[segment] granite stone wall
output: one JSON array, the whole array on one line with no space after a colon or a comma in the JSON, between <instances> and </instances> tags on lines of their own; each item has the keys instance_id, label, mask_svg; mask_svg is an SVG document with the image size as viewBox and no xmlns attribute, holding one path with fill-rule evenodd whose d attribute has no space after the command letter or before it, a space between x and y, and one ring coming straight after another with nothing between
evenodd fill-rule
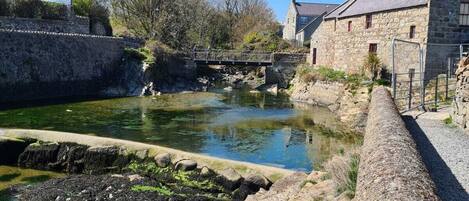
<instances>
[{"instance_id":1,"label":"granite stone wall","mask_svg":"<svg viewBox=\"0 0 469 201\"><path fill-rule=\"evenodd\" d=\"M384 66L389 69L391 65L391 44L393 37L421 43L427 41L427 29L429 8L425 6L410 8L399 10L372 14L373 24L371 28L367 29L365 27L366 15L336 19L328 19L323 22L315 33L313 33L311 40L311 48L317 48L317 65L322 65L332 67L338 70L343 70L350 73L357 73L361 71L365 59L369 52L369 44L376 43L378 47L377 52ZM408 57L409 51L401 51L396 53L402 54L402 58L409 59L406 65L401 65L405 68L412 66L418 66L418 47L416 51L412 52L415 56ZM415 39L409 39L410 27L416 26ZM352 23L352 30L348 32L348 24L350 20ZM406 71L406 69L399 69L402 71Z\"/></svg>"},{"instance_id":2,"label":"granite stone wall","mask_svg":"<svg viewBox=\"0 0 469 201\"><path fill-rule=\"evenodd\" d=\"M455 98L453 102L452 113L451 115L454 123L469 132L469 57L465 57L460 61L459 66L456 72L457 80Z\"/></svg>"},{"instance_id":3,"label":"granite stone wall","mask_svg":"<svg viewBox=\"0 0 469 201\"><path fill-rule=\"evenodd\" d=\"M90 34L90 23L89 18L81 17L75 17L69 20L53 20L22 18L4 17L0 17L0 29L7 30L14 30L35 31L39 31L61 33L69 33L86 34Z\"/></svg>"},{"instance_id":4,"label":"granite stone wall","mask_svg":"<svg viewBox=\"0 0 469 201\"><path fill-rule=\"evenodd\" d=\"M426 54L426 68L427 70L426 74L427 78L433 78L438 74L446 71L448 64L448 58L460 58L460 48L458 44L469 42L469 27L459 25L460 0L442 1L431 0L430 3L430 13L428 31L428 45L425 46ZM449 44L447 45L440 45L442 44Z\"/></svg>"},{"instance_id":5,"label":"granite stone wall","mask_svg":"<svg viewBox=\"0 0 469 201\"><path fill-rule=\"evenodd\" d=\"M116 75L116 69L121 63L125 47L137 45L119 38L85 35L42 32L12 31L0 31L0 102L10 102L22 100L30 100L72 96L97 96L101 90L110 85Z\"/></svg>"},{"instance_id":6,"label":"granite stone wall","mask_svg":"<svg viewBox=\"0 0 469 201\"><path fill-rule=\"evenodd\" d=\"M378 200L439 200L434 183L433 183L417 149L415 143L399 113L393 101L389 92L384 87L380 87L373 90L363 147L362 148L357 182L357 186L355 200L359 201Z\"/></svg>"}]
</instances>

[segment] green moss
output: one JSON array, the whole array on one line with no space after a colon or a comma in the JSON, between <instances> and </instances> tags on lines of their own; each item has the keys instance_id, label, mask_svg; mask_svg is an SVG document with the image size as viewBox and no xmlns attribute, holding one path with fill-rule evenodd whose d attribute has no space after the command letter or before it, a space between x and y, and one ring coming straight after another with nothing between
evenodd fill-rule
<instances>
[{"instance_id":1,"label":"green moss","mask_svg":"<svg viewBox=\"0 0 469 201\"><path fill-rule=\"evenodd\" d=\"M156 192L160 194L165 196L169 196L174 195L174 191L173 193L168 187L164 186L159 187L157 186L148 186L140 185L136 185L132 187L131 190L137 192Z\"/></svg>"},{"instance_id":2,"label":"green moss","mask_svg":"<svg viewBox=\"0 0 469 201\"><path fill-rule=\"evenodd\" d=\"M284 175L280 173L276 173L271 175L270 174L269 179L273 182L275 182L283 178L284 176Z\"/></svg>"},{"instance_id":3,"label":"green moss","mask_svg":"<svg viewBox=\"0 0 469 201\"><path fill-rule=\"evenodd\" d=\"M156 61L156 59L153 54L151 50L147 48L137 48L139 49L131 48L125 48L124 53L125 51L125 54L132 58L142 61L149 64L154 64Z\"/></svg>"},{"instance_id":4,"label":"green moss","mask_svg":"<svg viewBox=\"0 0 469 201\"><path fill-rule=\"evenodd\" d=\"M174 172L173 173L173 177L183 185L183 186L205 190L219 189L221 192L223 189L223 188L215 184L209 180L199 181L193 180L189 178L192 176L192 172L176 171Z\"/></svg>"}]
</instances>

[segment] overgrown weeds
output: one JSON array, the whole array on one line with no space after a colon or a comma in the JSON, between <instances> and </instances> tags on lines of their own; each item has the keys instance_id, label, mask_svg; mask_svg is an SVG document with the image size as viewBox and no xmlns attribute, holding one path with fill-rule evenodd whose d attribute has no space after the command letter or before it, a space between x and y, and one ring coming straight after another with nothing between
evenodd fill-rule
<instances>
[{"instance_id":1,"label":"overgrown weeds","mask_svg":"<svg viewBox=\"0 0 469 201\"><path fill-rule=\"evenodd\" d=\"M357 151L350 151L349 153L342 155L337 155L335 156L325 164L325 169L331 176L333 180L336 184L336 189L338 194L342 194L344 193L351 199L353 199L355 195L356 189L358 172L360 159L359 155Z\"/></svg>"}]
</instances>

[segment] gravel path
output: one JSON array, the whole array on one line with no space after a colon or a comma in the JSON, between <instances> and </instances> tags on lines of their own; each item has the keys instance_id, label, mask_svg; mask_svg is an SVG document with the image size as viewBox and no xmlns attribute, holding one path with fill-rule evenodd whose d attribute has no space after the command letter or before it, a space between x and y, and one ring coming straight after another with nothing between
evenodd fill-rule
<instances>
[{"instance_id":1,"label":"gravel path","mask_svg":"<svg viewBox=\"0 0 469 201\"><path fill-rule=\"evenodd\" d=\"M449 116L449 109L443 109L436 113L431 113L413 112L404 114L404 119L410 132L413 136L417 144L419 150L430 174L438 189L438 194L443 201L455 201L469 201L469 134L465 134L463 130L454 126L446 125L442 121Z\"/></svg>"}]
</instances>

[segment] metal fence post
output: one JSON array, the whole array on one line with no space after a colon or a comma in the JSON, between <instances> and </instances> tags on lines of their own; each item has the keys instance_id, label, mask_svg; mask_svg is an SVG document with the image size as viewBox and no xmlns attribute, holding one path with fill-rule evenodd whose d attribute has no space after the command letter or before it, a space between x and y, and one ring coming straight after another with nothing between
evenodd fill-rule
<instances>
[{"instance_id":1,"label":"metal fence post","mask_svg":"<svg viewBox=\"0 0 469 201\"><path fill-rule=\"evenodd\" d=\"M425 111L425 92L425 72L424 59L424 55L423 48L419 43L419 53L420 75L420 89L421 109Z\"/></svg>"},{"instance_id":2,"label":"metal fence post","mask_svg":"<svg viewBox=\"0 0 469 201\"><path fill-rule=\"evenodd\" d=\"M439 76L436 77L435 86L435 94L434 101L435 113L438 109L438 91L439 85L438 87L439 83Z\"/></svg>"},{"instance_id":3,"label":"metal fence post","mask_svg":"<svg viewBox=\"0 0 469 201\"><path fill-rule=\"evenodd\" d=\"M463 48L463 44L460 44L459 48L460 50L460 59L459 57L460 61L463 57L463 50L464 52Z\"/></svg>"},{"instance_id":4,"label":"metal fence post","mask_svg":"<svg viewBox=\"0 0 469 201\"><path fill-rule=\"evenodd\" d=\"M451 74L451 58L448 58L448 65L446 74L445 85L445 100L446 102L449 98L449 78Z\"/></svg>"},{"instance_id":5,"label":"metal fence post","mask_svg":"<svg viewBox=\"0 0 469 201\"><path fill-rule=\"evenodd\" d=\"M398 98L396 97L397 93L396 90L397 86L395 85L397 85L396 81L397 81L396 75L395 64L395 48L396 38L394 38L393 37L391 46L392 58L392 81L393 97L394 99Z\"/></svg>"},{"instance_id":6,"label":"metal fence post","mask_svg":"<svg viewBox=\"0 0 469 201\"><path fill-rule=\"evenodd\" d=\"M412 99L413 95L412 97L413 87L413 81L415 73L415 69L409 69L409 76L408 74L409 78L409 96L408 105L408 109L409 111L412 107Z\"/></svg>"}]
</instances>

